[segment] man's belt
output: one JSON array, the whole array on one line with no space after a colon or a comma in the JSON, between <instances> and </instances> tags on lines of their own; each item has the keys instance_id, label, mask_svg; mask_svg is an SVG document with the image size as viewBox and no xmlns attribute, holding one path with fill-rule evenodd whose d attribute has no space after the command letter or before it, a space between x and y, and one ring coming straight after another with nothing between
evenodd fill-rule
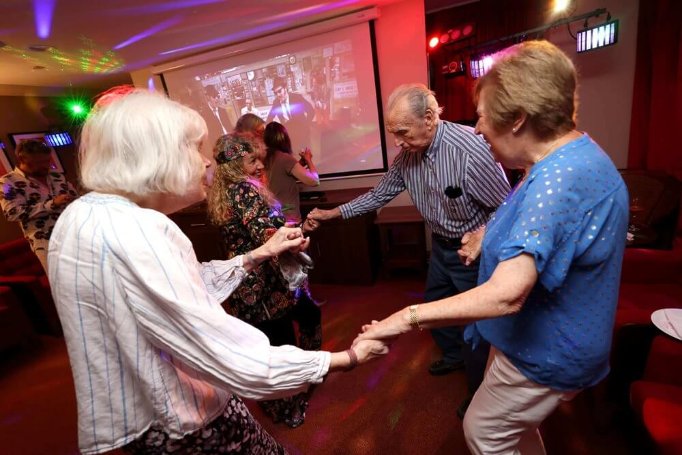
<instances>
[{"instance_id":1,"label":"man's belt","mask_svg":"<svg viewBox=\"0 0 682 455\"><path fill-rule=\"evenodd\" d=\"M443 236L432 232L432 239L436 242L442 247L450 249L457 248L458 250L461 246L461 237L452 238Z\"/></svg>"}]
</instances>

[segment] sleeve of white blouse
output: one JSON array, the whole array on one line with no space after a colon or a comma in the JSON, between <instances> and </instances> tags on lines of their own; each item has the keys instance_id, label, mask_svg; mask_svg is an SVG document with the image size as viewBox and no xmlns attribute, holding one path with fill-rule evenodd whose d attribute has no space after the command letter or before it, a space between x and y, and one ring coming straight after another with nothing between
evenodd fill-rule
<instances>
[{"instance_id":1,"label":"sleeve of white blouse","mask_svg":"<svg viewBox=\"0 0 682 455\"><path fill-rule=\"evenodd\" d=\"M185 246L176 244L162 225L141 221L129 229L124 248L136 253L125 258L126 265L120 271L126 294L126 301L134 315L141 330L154 345L181 360L200 373L209 381L220 387L226 388L243 397L257 399L281 397L305 390L310 383L320 383L329 368L331 357L329 352L302 350L292 346L271 347L266 336L254 327L228 315L215 297L218 288L225 285L225 290L234 289L241 279L237 279L244 271L239 257L229 261L215 261L198 268L196 262L190 263L182 253ZM207 280L214 289L210 291L206 285Z\"/></svg>"},{"instance_id":2,"label":"sleeve of white blouse","mask_svg":"<svg viewBox=\"0 0 682 455\"><path fill-rule=\"evenodd\" d=\"M246 275L246 271L243 267L243 255L239 255L229 260L215 260L200 264L199 272L209 294L218 302L222 302L227 299L238 286Z\"/></svg>"}]
</instances>

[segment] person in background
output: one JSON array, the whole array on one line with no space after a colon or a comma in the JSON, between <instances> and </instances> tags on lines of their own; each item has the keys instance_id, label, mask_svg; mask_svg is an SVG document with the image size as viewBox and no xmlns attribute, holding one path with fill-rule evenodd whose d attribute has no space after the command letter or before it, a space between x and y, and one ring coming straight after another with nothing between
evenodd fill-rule
<instances>
[{"instance_id":1,"label":"person in background","mask_svg":"<svg viewBox=\"0 0 682 455\"><path fill-rule=\"evenodd\" d=\"M253 100L249 97L248 96L245 100L245 105L241 109L241 116L248 114L258 115L258 112L256 108L255 108L253 104Z\"/></svg>"},{"instance_id":2,"label":"person in background","mask_svg":"<svg viewBox=\"0 0 682 455\"><path fill-rule=\"evenodd\" d=\"M281 205L281 209L287 220L297 224L301 223L299 189L297 184L298 180L305 186L318 186L320 182L318 173L312 159L312 153L308 147L299 153L300 161L296 159L293 155L290 139L286 128L278 122L271 122L266 126L263 138L266 148L266 158L264 162L269 189ZM300 162L305 162L305 168Z\"/></svg>"},{"instance_id":3,"label":"person in background","mask_svg":"<svg viewBox=\"0 0 682 455\"><path fill-rule=\"evenodd\" d=\"M264 162L267 154L265 145L263 141L263 137L266 126L266 123L261 118L254 114L246 113L239 118L235 127L234 133L248 141L251 145L255 147L255 151L258 158L262 162ZM261 173L260 179L263 184L267 186L267 173Z\"/></svg>"},{"instance_id":4,"label":"person in background","mask_svg":"<svg viewBox=\"0 0 682 455\"><path fill-rule=\"evenodd\" d=\"M312 81L311 96L315 110L315 120L318 125L325 126L329 124L330 116L330 101L331 95L329 86L326 80L326 76L323 68L320 68L313 72L311 77Z\"/></svg>"},{"instance_id":5,"label":"person in background","mask_svg":"<svg viewBox=\"0 0 682 455\"><path fill-rule=\"evenodd\" d=\"M288 222L300 225L301 221L300 201L298 181L307 186L319 186L319 176L316 168L312 160L312 153L308 147L299 153L300 161L293 157L290 139L286 128L278 122L271 122L266 127L263 138L266 148L267 155L264 163L265 167L267 185L276 200L280 203L282 212ZM302 308L309 308L311 302L320 307L326 303L325 299L316 300L312 296L307 282L296 290L296 301L306 300L300 303ZM306 164L305 168L302 163Z\"/></svg>"},{"instance_id":6,"label":"person in background","mask_svg":"<svg viewBox=\"0 0 682 455\"><path fill-rule=\"evenodd\" d=\"M249 113L244 113L238 120L235 126L234 132L243 133L247 132L252 133L261 138L262 138L266 125L265 121L255 114Z\"/></svg>"},{"instance_id":7,"label":"person in background","mask_svg":"<svg viewBox=\"0 0 682 455\"><path fill-rule=\"evenodd\" d=\"M441 120L439 115L441 111L433 92L421 84L406 84L395 89L388 99L387 129L395 136L395 145L402 150L374 189L348 203L331 210L314 209L307 217L306 223L312 220L321 221L339 217L346 219L379 209L406 189L432 233L432 247L426 283L425 301L434 301L466 291L476 285L478 274L477 252L483 232L482 228L509 192L509 186L502 170L494 160L486 143L469 127ZM431 333L442 354L442 358L431 364L429 371L431 375L442 375L464 368L466 356L468 382L471 396L482 379L487 357L487 346L483 344L473 353L463 341L461 326L436 327ZM457 412L462 415L468 404L469 397L465 397Z\"/></svg>"},{"instance_id":8,"label":"person in background","mask_svg":"<svg viewBox=\"0 0 682 455\"><path fill-rule=\"evenodd\" d=\"M208 112L205 113L205 119L210 127L212 127L218 134L225 134L230 131L232 123L230 120L218 90L215 85L209 85L204 88L207 101Z\"/></svg>"},{"instance_id":9,"label":"person in background","mask_svg":"<svg viewBox=\"0 0 682 455\"><path fill-rule=\"evenodd\" d=\"M263 263L287 251L297 252L308 245L299 228L282 228L273 233L267 242L230 260L198 263L192 245L184 233L166 215L203 200L207 190L206 169L211 162L199 152L207 133L205 120L196 112L157 93L122 86L103 95L84 123L79 150L82 184L91 191L69 205L55 224L49 247L48 266L52 292L64 332L76 389L80 451L86 454L104 453L121 447L125 453L148 454L183 453L246 453L281 454L286 452L253 418L239 396L255 399L277 398L303 392L312 384L320 383L329 372L350 368L388 351L380 342L365 342L346 352L304 351L293 346L272 347L264 333L226 313L220 305L242 281Z\"/></svg>"},{"instance_id":10,"label":"person in background","mask_svg":"<svg viewBox=\"0 0 682 455\"><path fill-rule=\"evenodd\" d=\"M69 203L79 196L76 191L63 174L51 169L53 149L41 140L31 139L20 142L16 149L17 167L0 178L0 204L7 221L18 222L26 239L43 267L47 272L47 258L48 242L57 219Z\"/></svg>"},{"instance_id":11,"label":"person in background","mask_svg":"<svg viewBox=\"0 0 682 455\"><path fill-rule=\"evenodd\" d=\"M524 169L524 176L488 223L482 247L479 283L473 290L435 302L410 306L366 327L357 340L390 339L409 330L468 323L467 334L475 343L485 340L492 345L490 362L484 381L472 400L463 422L466 441L473 454L512 453L545 454L538 427L562 402L573 398L580 390L595 385L608 374L611 343L628 220L628 195L626 186L608 155L587 134L576 131L575 117L577 77L573 63L558 47L546 41L529 41L511 47L494 56L492 68L479 80L475 90L479 119L475 129L490 145L495 158L509 169Z\"/></svg>"},{"instance_id":12,"label":"person in background","mask_svg":"<svg viewBox=\"0 0 682 455\"><path fill-rule=\"evenodd\" d=\"M296 93L290 93L285 78L279 77L274 79L272 88L275 95L271 108L266 119L266 124L275 120L287 127L294 148L299 149L309 147L311 143L311 130L312 122L315 116L315 111L313 106L303 95Z\"/></svg>"},{"instance_id":13,"label":"person in background","mask_svg":"<svg viewBox=\"0 0 682 455\"><path fill-rule=\"evenodd\" d=\"M217 164L208 201L209 218L219 228L225 244L228 258L236 257L268 241L286 221L277 202L260 180L264 167L257 154L254 145L243 137L233 134L219 138L214 149L214 157ZM291 256L282 255L275 259L263 262L251 273L223 304L228 313L262 330L268 337L272 346L295 345L307 350L320 350L322 337L320 309L311 301L296 298L298 289L305 284L306 273ZM303 423L310 396L310 392L302 392L295 396L276 400L263 401L259 403L264 410L275 422L284 421L288 426L295 428ZM299 336L297 341L293 323L295 319L299 324Z\"/></svg>"}]
</instances>

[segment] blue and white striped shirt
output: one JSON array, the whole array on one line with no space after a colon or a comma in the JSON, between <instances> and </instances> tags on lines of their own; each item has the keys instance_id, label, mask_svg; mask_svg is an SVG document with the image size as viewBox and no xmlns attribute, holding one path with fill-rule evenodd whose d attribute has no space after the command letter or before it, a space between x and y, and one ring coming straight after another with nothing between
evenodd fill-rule
<instances>
[{"instance_id":1,"label":"blue and white striped shirt","mask_svg":"<svg viewBox=\"0 0 682 455\"><path fill-rule=\"evenodd\" d=\"M320 383L330 364L330 353L304 351L292 346L271 347L267 337L254 327L228 315L220 305L239 284L246 274L241 256L225 261L198 264L190 241L168 217L156 211L142 208L120 196L89 193L68 206L57 222L49 244L49 276L52 292L63 328L74 377L78 409L79 447L84 454L105 452L122 446L138 438L152 425L159 425L175 439L197 430L217 417L225 407L231 393L252 399L277 398L305 390L309 383Z\"/></svg>"},{"instance_id":2,"label":"blue and white striped shirt","mask_svg":"<svg viewBox=\"0 0 682 455\"><path fill-rule=\"evenodd\" d=\"M472 128L441 120L434 138L428 149L423 154L401 151L387 172L374 189L346 204L339 206L343 219L361 215L382 207L406 189L432 232L447 237L460 237L467 232L472 231L484 224L511 190L502 169L494 160L488 146L483 139L475 134ZM449 197L444 193L448 187L461 189L461 197Z\"/></svg>"}]
</instances>

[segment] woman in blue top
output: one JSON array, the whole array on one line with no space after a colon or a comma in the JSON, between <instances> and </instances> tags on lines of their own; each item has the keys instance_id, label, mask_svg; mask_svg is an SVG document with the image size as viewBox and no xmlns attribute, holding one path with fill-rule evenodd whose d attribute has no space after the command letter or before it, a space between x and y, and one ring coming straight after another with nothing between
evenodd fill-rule
<instances>
[{"instance_id":1,"label":"woman in blue top","mask_svg":"<svg viewBox=\"0 0 682 455\"><path fill-rule=\"evenodd\" d=\"M478 121L475 131L487 140L497 160L507 168L524 170L524 176L489 222L481 245L472 240L459 251L464 261L481 255L479 286L465 293L427 304L413 305L363 329L360 339L387 339L408 331L471 322L466 334L474 343L484 338L493 346L486 375L463 420L466 439L472 453L544 453L538 426L563 400L569 400L579 391L602 380L607 373L628 215L627 189L608 155L588 136L575 130L576 71L568 56L547 41L531 41L510 47L496 56L489 72L479 80L476 90Z\"/></svg>"}]
</instances>

